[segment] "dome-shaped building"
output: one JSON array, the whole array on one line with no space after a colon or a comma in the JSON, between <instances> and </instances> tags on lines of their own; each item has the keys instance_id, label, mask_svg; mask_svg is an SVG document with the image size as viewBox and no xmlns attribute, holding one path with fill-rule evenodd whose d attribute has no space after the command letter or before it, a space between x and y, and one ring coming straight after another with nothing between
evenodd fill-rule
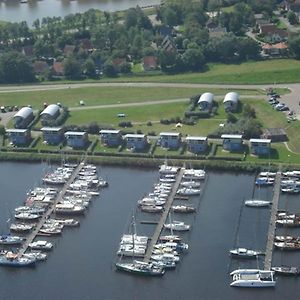
<instances>
[{"instance_id":1,"label":"dome-shaped building","mask_svg":"<svg viewBox=\"0 0 300 300\"><path fill-rule=\"evenodd\" d=\"M58 116L60 112L60 107L56 104L50 104L41 112L40 116L42 121L55 120Z\"/></svg>"},{"instance_id":2,"label":"dome-shaped building","mask_svg":"<svg viewBox=\"0 0 300 300\"><path fill-rule=\"evenodd\" d=\"M14 127L18 129L25 129L30 123L33 120L34 116L32 108L28 107L23 107L13 116Z\"/></svg>"},{"instance_id":3,"label":"dome-shaped building","mask_svg":"<svg viewBox=\"0 0 300 300\"><path fill-rule=\"evenodd\" d=\"M235 111L237 109L239 100L239 94L235 92L230 92L226 94L224 99L223 102L225 110L226 111Z\"/></svg>"},{"instance_id":4,"label":"dome-shaped building","mask_svg":"<svg viewBox=\"0 0 300 300\"><path fill-rule=\"evenodd\" d=\"M207 92L201 95L198 101L198 105L200 110L202 111L207 110L211 110L213 103L214 99L214 95L212 94L213 93Z\"/></svg>"}]
</instances>

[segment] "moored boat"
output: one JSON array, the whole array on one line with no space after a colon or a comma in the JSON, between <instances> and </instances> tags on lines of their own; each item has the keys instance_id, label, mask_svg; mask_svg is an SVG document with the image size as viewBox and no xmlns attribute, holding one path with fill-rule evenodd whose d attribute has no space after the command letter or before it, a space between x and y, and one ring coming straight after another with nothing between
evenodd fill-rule
<instances>
[{"instance_id":1,"label":"moored boat","mask_svg":"<svg viewBox=\"0 0 300 300\"><path fill-rule=\"evenodd\" d=\"M53 244L49 242L41 240L35 242L33 242L29 244L29 248L33 250L38 250L47 251L52 250L53 246Z\"/></svg>"},{"instance_id":2,"label":"moored boat","mask_svg":"<svg viewBox=\"0 0 300 300\"><path fill-rule=\"evenodd\" d=\"M245 201L245 205L251 207L265 207L270 206L271 202L269 201L254 199L250 199L252 200L247 200Z\"/></svg>"},{"instance_id":3,"label":"moored boat","mask_svg":"<svg viewBox=\"0 0 300 300\"><path fill-rule=\"evenodd\" d=\"M17 232L24 233L28 232L33 229L35 225L33 224L24 224L18 223L14 223L10 225L10 230L14 232Z\"/></svg>"},{"instance_id":4,"label":"moored boat","mask_svg":"<svg viewBox=\"0 0 300 300\"><path fill-rule=\"evenodd\" d=\"M178 231L186 231L190 230L190 225L188 225L183 222L177 221L173 221L173 222L168 224L164 224L164 227L171 230Z\"/></svg>"},{"instance_id":5,"label":"moored boat","mask_svg":"<svg viewBox=\"0 0 300 300\"><path fill-rule=\"evenodd\" d=\"M192 206L178 205L174 205L176 206L172 206L171 209L173 212L180 213L192 213L196 212L196 208Z\"/></svg>"},{"instance_id":6,"label":"moored boat","mask_svg":"<svg viewBox=\"0 0 300 300\"><path fill-rule=\"evenodd\" d=\"M177 194L179 195L188 196L199 195L201 191L200 189L191 188L187 188L186 187L178 189Z\"/></svg>"},{"instance_id":7,"label":"moored boat","mask_svg":"<svg viewBox=\"0 0 300 300\"><path fill-rule=\"evenodd\" d=\"M145 276L160 276L164 275L165 272L163 268L156 265L150 262L151 263L147 263L140 261L136 261L136 260L131 263L116 263L115 265L117 269L117 270Z\"/></svg>"},{"instance_id":8,"label":"moored boat","mask_svg":"<svg viewBox=\"0 0 300 300\"><path fill-rule=\"evenodd\" d=\"M24 240L24 238L16 236L12 236L8 234L9 235L0 235L0 245L17 245L21 244Z\"/></svg>"},{"instance_id":9,"label":"moored boat","mask_svg":"<svg viewBox=\"0 0 300 300\"><path fill-rule=\"evenodd\" d=\"M271 269L273 272L274 270L276 274L286 276L299 276L300 274L300 269L296 267L284 266L280 266L276 267L272 267Z\"/></svg>"},{"instance_id":10,"label":"moored boat","mask_svg":"<svg viewBox=\"0 0 300 300\"><path fill-rule=\"evenodd\" d=\"M232 281L230 285L230 286L235 287L259 288L261 288L275 287L276 282L274 279L274 271L257 270L255 271L251 269L250 268L251 272L239 272L239 270L232 275Z\"/></svg>"},{"instance_id":11,"label":"moored boat","mask_svg":"<svg viewBox=\"0 0 300 300\"><path fill-rule=\"evenodd\" d=\"M240 258L255 258L259 255L264 255L264 252L258 251L253 250L244 248L235 248L237 249L232 249L229 251L232 256Z\"/></svg>"},{"instance_id":12,"label":"moored boat","mask_svg":"<svg viewBox=\"0 0 300 300\"><path fill-rule=\"evenodd\" d=\"M36 260L36 259L24 257L18 257L18 255L11 252L8 252L7 254L0 256L0 266L17 267L17 268L22 267L31 267L35 266Z\"/></svg>"},{"instance_id":13,"label":"moored boat","mask_svg":"<svg viewBox=\"0 0 300 300\"><path fill-rule=\"evenodd\" d=\"M38 214L34 214L25 212L23 213L17 213L15 216L16 219L26 221L33 221L38 220L41 216Z\"/></svg>"}]
</instances>

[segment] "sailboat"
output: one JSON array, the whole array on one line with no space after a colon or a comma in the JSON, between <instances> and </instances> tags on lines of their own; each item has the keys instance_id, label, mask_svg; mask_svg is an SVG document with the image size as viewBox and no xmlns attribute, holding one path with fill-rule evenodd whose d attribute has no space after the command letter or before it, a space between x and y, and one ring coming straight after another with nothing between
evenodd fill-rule
<instances>
[{"instance_id":1,"label":"sailboat","mask_svg":"<svg viewBox=\"0 0 300 300\"><path fill-rule=\"evenodd\" d=\"M164 268L163 268L158 265L151 262L147 262L136 260L135 259L135 242L136 232L135 219L133 215L131 224L132 244L132 253L131 262L117 262L115 265L117 270L134 274L146 276L160 276L164 275L165 271Z\"/></svg>"},{"instance_id":2,"label":"sailboat","mask_svg":"<svg viewBox=\"0 0 300 300\"><path fill-rule=\"evenodd\" d=\"M245 206L252 207L267 207L271 205L271 202L270 201L262 200L260 198L260 187L259 185L258 194L258 199L250 199L245 201ZM253 193L254 195L254 191L253 189Z\"/></svg>"}]
</instances>

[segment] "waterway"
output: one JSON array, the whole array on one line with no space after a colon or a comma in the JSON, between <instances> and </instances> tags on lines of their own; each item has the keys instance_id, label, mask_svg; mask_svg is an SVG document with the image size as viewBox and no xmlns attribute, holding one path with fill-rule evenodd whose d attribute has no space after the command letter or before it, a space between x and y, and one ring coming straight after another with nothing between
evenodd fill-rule
<instances>
[{"instance_id":1,"label":"waterway","mask_svg":"<svg viewBox=\"0 0 300 300\"><path fill-rule=\"evenodd\" d=\"M161 278L144 278L133 276L115 271L116 252L121 235L126 232L132 213L135 209L137 200L151 190L153 183L157 181L158 170L147 170L111 167L101 167L98 172L109 181L109 187L101 191L101 195L93 201L86 215L80 218L81 227L64 230L63 236L49 239L56 245L46 262L42 262L32 269L20 269L0 268L0 280L1 284L0 299L7 300L58 300L62 299L67 300L121 300L144 299L176 300L261 299L294 299L300 291L300 279L292 278L278 278L276 288L263 290L239 289L229 287L230 280L229 271L238 267L257 267L257 262L262 268L262 261L239 261L229 258L228 249L237 246L265 249L270 209L247 208L242 205L244 200L253 196L254 175L244 174L210 172L202 198L196 196L190 201L199 208L197 214L185 216L173 215L173 220L182 220L192 225L191 231L182 234L184 241L189 243L190 249L174 271L169 271ZM23 202L29 189L41 184L40 179L47 169L45 164L8 163L0 163L0 186L1 190L0 211L0 224L3 234L8 228L7 220L15 207ZM298 264L300 253L283 254L278 251L274 251L275 264ZM140 224L140 220L151 220L153 216L136 212L137 232L143 234L152 234L155 225ZM280 199L280 208L287 208L291 211L300 211L299 196L285 196ZM254 193L261 198L271 200L272 188L262 188ZM299 229L291 233L300 235Z\"/></svg>"},{"instance_id":2,"label":"waterway","mask_svg":"<svg viewBox=\"0 0 300 300\"><path fill-rule=\"evenodd\" d=\"M26 21L29 26L32 26L33 21L37 19L41 19L44 17L50 17L57 16L63 17L72 13L82 13L92 8L111 12L123 10L139 5L141 7L160 4L160 0L30 0L26 3L21 3L20 0L0 0L0 20L15 22Z\"/></svg>"}]
</instances>

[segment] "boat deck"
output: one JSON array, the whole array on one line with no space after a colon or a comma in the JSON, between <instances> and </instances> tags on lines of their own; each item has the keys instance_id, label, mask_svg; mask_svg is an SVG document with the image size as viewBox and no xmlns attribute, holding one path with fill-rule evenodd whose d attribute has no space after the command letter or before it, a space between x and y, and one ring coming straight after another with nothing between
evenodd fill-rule
<instances>
[{"instance_id":1,"label":"boat deck","mask_svg":"<svg viewBox=\"0 0 300 300\"><path fill-rule=\"evenodd\" d=\"M151 241L147 249L146 253L144 257L144 262L149 262L153 251L154 247L156 244L160 235L166 221L173 202L176 195L176 193L182 179L184 171L184 168L181 168L176 178L176 182L174 183L170 194L167 200L164 208L165 208L158 223L153 235L151 239Z\"/></svg>"},{"instance_id":2,"label":"boat deck","mask_svg":"<svg viewBox=\"0 0 300 300\"><path fill-rule=\"evenodd\" d=\"M267 242L265 254L264 267L265 270L271 270L273 251L274 241L276 225L276 218L278 210L278 205L280 193L281 175L280 169L276 175L274 186L274 190L271 209L270 221L269 225Z\"/></svg>"},{"instance_id":3,"label":"boat deck","mask_svg":"<svg viewBox=\"0 0 300 300\"><path fill-rule=\"evenodd\" d=\"M30 243L32 243L36 236L38 236L41 228L44 224L47 219L49 219L50 216L53 212L57 203L61 201L70 185L74 180L83 167L85 162L81 162L75 169L72 174L72 175L69 179L65 184L62 189L58 194L48 209L43 215L40 219L34 230L27 236L26 240L20 248L19 247L18 256L20 257L25 253L28 248Z\"/></svg>"}]
</instances>

